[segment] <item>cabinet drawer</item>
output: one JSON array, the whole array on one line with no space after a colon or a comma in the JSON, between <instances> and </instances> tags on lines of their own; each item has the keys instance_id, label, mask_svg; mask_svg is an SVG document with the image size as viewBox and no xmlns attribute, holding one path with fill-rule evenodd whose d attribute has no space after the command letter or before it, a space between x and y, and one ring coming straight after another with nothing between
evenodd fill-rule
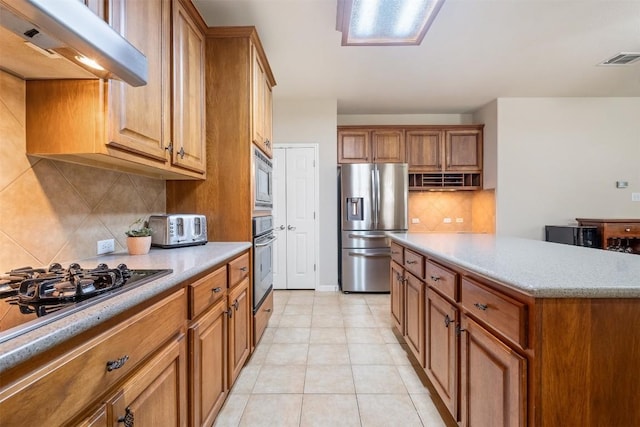
<instances>
[{"instance_id":1,"label":"cabinet drawer","mask_svg":"<svg viewBox=\"0 0 640 427\"><path fill-rule=\"evenodd\" d=\"M403 256L403 247L398 244L394 242L391 242L391 256L392 260L401 265L402 265L404 261Z\"/></svg>"},{"instance_id":2,"label":"cabinet drawer","mask_svg":"<svg viewBox=\"0 0 640 427\"><path fill-rule=\"evenodd\" d=\"M8 387L0 391L0 412L2 416L2 423L8 425L23 425L27 413L29 425L62 425L89 405L132 371L145 359L179 330L185 324L186 312L185 290L181 289L170 296L128 319L84 344L68 351L64 355L37 368L30 374ZM111 365L112 371L107 369Z\"/></svg>"},{"instance_id":3,"label":"cabinet drawer","mask_svg":"<svg viewBox=\"0 0 640 427\"><path fill-rule=\"evenodd\" d=\"M420 279L424 279L424 265L425 265L423 256L410 250L406 249L404 251L404 268L412 273Z\"/></svg>"},{"instance_id":4,"label":"cabinet drawer","mask_svg":"<svg viewBox=\"0 0 640 427\"><path fill-rule=\"evenodd\" d=\"M227 267L223 266L212 273L189 285L189 319L194 319L212 305L224 296L227 288Z\"/></svg>"},{"instance_id":5,"label":"cabinet drawer","mask_svg":"<svg viewBox=\"0 0 640 427\"><path fill-rule=\"evenodd\" d=\"M606 234L610 237L620 237L622 238L627 237L631 237L640 236L640 224L632 223L619 223L615 224L606 224L605 226Z\"/></svg>"},{"instance_id":6,"label":"cabinet drawer","mask_svg":"<svg viewBox=\"0 0 640 427\"><path fill-rule=\"evenodd\" d=\"M462 305L467 312L474 316L522 347L526 348L527 343L526 328L526 320L527 308L526 304L520 302L498 292L466 278L462 278L462 284L461 295Z\"/></svg>"},{"instance_id":7,"label":"cabinet drawer","mask_svg":"<svg viewBox=\"0 0 640 427\"><path fill-rule=\"evenodd\" d=\"M259 309L254 316L254 345L257 345L261 338L263 333L267 326L273 311L273 290L272 290L262 304Z\"/></svg>"},{"instance_id":8,"label":"cabinet drawer","mask_svg":"<svg viewBox=\"0 0 640 427\"><path fill-rule=\"evenodd\" d=\"M248 252L235 259L229 263L229 281L228 285L229 289L240 283L242 280L249 276L249 265L250 261Z\"/></svg>"},{"instance_id":9,"label":"cabinet drawer","mask_svg":"<svg viewBox=\"0 0 640 427\"><path fill-rule=\"evenodd\" d=\"M439 291L444 295L448 297L453 301L457 301L458 294L456 285L457 281L457 275L456 273L429 260L426 260L426 281L429 286Z\"/></svg>"}]
</instances>

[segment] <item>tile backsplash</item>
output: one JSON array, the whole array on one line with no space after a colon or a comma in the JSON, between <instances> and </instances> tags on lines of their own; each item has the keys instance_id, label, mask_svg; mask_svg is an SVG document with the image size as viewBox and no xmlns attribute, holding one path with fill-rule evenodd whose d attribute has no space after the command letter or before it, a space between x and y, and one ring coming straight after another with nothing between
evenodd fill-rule
<instances>
[{"instance_id":1,"label":"tile backsplash","mask_svg":"<svg viewBox=\"0 0 640 427\"><path fill-rule=\"evenodd\" d=\"M19 266L45 266L54 261L67 262L96 255L96 241L115 238L117 252L126 249L126 237L124 233L132 222L137 218L166 212L166 190L164 181L67 163L26 156L25 115L25 81L0 71L0 207L0 273Z\"/></svg>"},{"instance_id":2,"label":"tile backsplash","mask_svg":"<svg viewBox=\"0 0 640 427\"><path fill-rule=\"evenodd\" d=\"M495 233L495 198L493 190L478 191L428 192L409 192L409 232L464 232ZM411 219L418 219L420 223L413 223ZM444 222L445 218L449 218L451 222Z\"/></svg>"}]
</instances>

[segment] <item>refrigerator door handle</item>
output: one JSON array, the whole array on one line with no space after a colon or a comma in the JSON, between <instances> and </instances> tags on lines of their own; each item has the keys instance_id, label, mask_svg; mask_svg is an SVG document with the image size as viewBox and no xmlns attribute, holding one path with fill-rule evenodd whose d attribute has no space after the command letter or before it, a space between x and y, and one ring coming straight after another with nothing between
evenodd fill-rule
<instances>
[{"instance_id":1,"label":"refrigerator door handle","mask_svg":"<svg viewBox=\"0 0 640 427\"><path fill-rule=\"evenodd\" d=\"M378 204L377 197L378 193L376 177L376 173L377 171L375 167L371 172L371 193L372 191L371 198L372 198L371 203L372 204L373 228L376 229L378 222L378 208L377 210Z\"/></svg>"},{"instance_id":2,"label":"refrigerator door handle","mask_svg":"<svg viewBox=\"0 0 640 427\"><path fill-rule=\"evenodd\" d=\"M373 239L385 239L388 237L385 235L369 235L349 234L348 237L351 238Z\"/></svg>"},{"instance_id":3,"label":"refrigerator door handle","mask_svg":"<svg viewBox=\"0 0 640 427\"><path fill-rule=\"evenodd\" d=\"M378 258L389 258L391 255L388 253L382 254L376 253L378 254L368 254L364 253L348 252L349 256L359 257Z\"/></svg>"}]
</instances>

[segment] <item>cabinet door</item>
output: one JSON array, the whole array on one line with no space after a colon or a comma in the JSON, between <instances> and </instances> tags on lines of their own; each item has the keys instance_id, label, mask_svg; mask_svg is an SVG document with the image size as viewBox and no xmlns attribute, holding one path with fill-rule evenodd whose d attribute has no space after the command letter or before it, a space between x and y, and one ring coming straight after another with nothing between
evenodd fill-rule
<instances>
[{"instance_id":1,"label":"cabinet door","mask_svg":"<svg viewBox=\"0 0 640 427\"><path fill-rule=\"evenodd\" d=\"M126 419L131 421L128 425L151 426L187 426L186 411L186 341L183 334L172 341L128 380L124 383L121 389L110 402L112 409L112 419L110 423L113 427L122 426Z\"/></svg>"},{"instance_id":2,"label":"cabinet door","mask_svg":"<svg viewBox=\"0 0 640 427\"><path fill-rule=\"evenodd\" d=\"M263 108L264 112L263 116L264 122L263 127L264 131L265 145L265 153L271 158L273 154L272 137L272 89L266 77L266 73L265 72L264 81L264 104Z\"/></svg>"},{"instance_id":3,"label":"cabinet door","mask_svg":"<svg viewBox=\"0 0 640 427\"><path fill-rule=\"evenodd\" d=\"M525 359L469 318L463 315L462 320L463 333L461 337L461 425L470 427L475 426L524 426L526 422L526 375L527 364Z\"/></svg>"},{"instance_id":4,"label":"cabinet door","mask_svg":"<svg viewBox=\"0 0 640 427\"><path fill-rule=\"evenodd\" d=\"M378 130L376 131L372 131L371 137L372 143L373 161L376 163L405 163L405 147L404 134L403 130Z\"/></svg>"},{"instance_id":5,"label":"cabinet door","mask_svg":"<svg viewBox=\"0 0 640 427\"><path fill-rule=\"evenodd\" d=\"M226 366L227 348L227 302L225 297L219 301L197 321L193 323L189 330L190 354L190 414L192 426L212 425L215 418L225 400L228 391Z\"/></svg>"},{"instance_id":6,"label":"cabinet door","mask_svg":"<svg viewBox=\"0 0 640 427\"><path fill-rule=\"evenodd\" d=\"M405 331L405 340L408 346L422 367L424 367L425 309L425 283L420 280L411 274L407 274L406 290L405 297L406 322Z\"/></svg>"},{"instance_id":7,"label":"cabinet door","mask_svg":"<svg viewBox=\"0 0 640 427\"><path fill-rule=\"evenodd\" d=\"M204 37L200 30L179 0L173 0L173 137L172 164L199 172L205 171L205 123L204 116L205 108L204 104L205 96Z\"/></svg>"},{"instance_id":8,"label":"cabinet door","mask_svg":"<svg viewBox=\"0 0 640 427\"><path fill-rule=\"evenodd\" d=\"M265 73L262 63L255 47L252 47L252 101L252 138L254 143L264 151L265 147L264 111L265 99L264 85Z\"/></svg>"},{"instance_id":9,"label":"cabinet door","mask_svg":"<svg viewBox=\"0 0 640 427\"><path fill-rule=\"evenodd\" d=\"M445 132L446 149L445 147L446 157L446 162L445 167L446 171L480 171L482 168L482 131L478 130L449 130Z\"/></svg>"},{"instance_id":10,"label":"cabinet door","mask_svg":"<svg viewBox=\"0 0 640 427\"><path fill-rule=\"evenodd\" d=\"M370 151L370 143L369 136L370 132L367 130L346 130L338 132L338 163L366 163L371 161L372 157Z\"/></svg>"},{"instance_id":11,"label":"cabinet door","mask_svg":"<svg viewBox=\"0 0 640 427\"><path fill-rule=\"evenodd\" d=\"M132 87L127 84L113 80L109 82L108 106L109 112L109 145L127 151L161 162L166 162L167 158L165 147L170 136L170 82L169 78L170 66L170 0L146 1L120 0L110 0L109 23L113 27L146 56L148 63L148 81L145 86Z\"/></svg>"},{"instance_id":12,"label":"cabinet door","mask_svg":"<svg viewBox=\"0 0 640 427\"><path fill-rule=\"evenodd\" d=\"M409 171L438 172L442 170L443 150L444 146L443 139L443 133L438 130L417 130L406 132L407 159Z\"/></svg>"},{"instance_id":13,"label":"cabinet door","mask_svg":"<svg viewBox=\"0 0 640 427\"><path fill-rule=\"evenodd\" d=\"M230 388L235 381L250 353L251 346L250 329L252 314L252 305L249 296L249 278L247 278L229 292L228 300L229 308L232 312L229 321L228 374L228 384Z\"/></svg>"},{"instance_id":14,"label":"cabinet door","mask_svg":"<svg viewBox=\"0 0 640 427\"><path fill-rule=\"evenodd\" d=\"M394 262L391 262L390 284L391 314L394 325L400 334L404 335L405 330L404 329L405 325L404 318L404 271L402 267Z\"/></svg>"},{"instance_id":15,"label":"cabinet door","mask_svg":"<svg viewBox=\"0 0 640 427\"><path fill-rule=\"evenodd\" d=\"M425 372L454 419L458 420L458 389L457 385L458 365L457 361L458 351L458 342L456 332L458 313L457 309L431 289L427 289L425 327L426 332L425 357Z\"/></svg>"}]
</instances>

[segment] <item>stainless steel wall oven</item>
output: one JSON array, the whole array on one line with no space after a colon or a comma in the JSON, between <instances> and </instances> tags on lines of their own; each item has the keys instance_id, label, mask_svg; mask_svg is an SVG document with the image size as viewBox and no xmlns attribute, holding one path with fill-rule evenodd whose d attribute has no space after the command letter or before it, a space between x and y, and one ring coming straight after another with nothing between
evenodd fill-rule
<instances>
[{"instance_id":1,"label":"stainless steel wall oven","mask_svg":"<svg viewBox=\"0 0 640 427\"><path fill-rule=\"evenodd\" d=\"M254 314L258 311L264 300L273 287L273 273L274 243L277 238L274 233L273 218L272 216L253 217L253 269L254 273L253 290L253 310Z\"/></svg>"},{"instance_id":2,"label":"stainless steel wall oven","mask_svg":"<svg viewBox=\"0 0 640 427\"><path fill-rule=\"evenodd\" d=\"M263 154L258 148L254 148L254 210L266 210L271 211L273 207L273 170L272 161Z\"/></svg>"}]
</instances>

